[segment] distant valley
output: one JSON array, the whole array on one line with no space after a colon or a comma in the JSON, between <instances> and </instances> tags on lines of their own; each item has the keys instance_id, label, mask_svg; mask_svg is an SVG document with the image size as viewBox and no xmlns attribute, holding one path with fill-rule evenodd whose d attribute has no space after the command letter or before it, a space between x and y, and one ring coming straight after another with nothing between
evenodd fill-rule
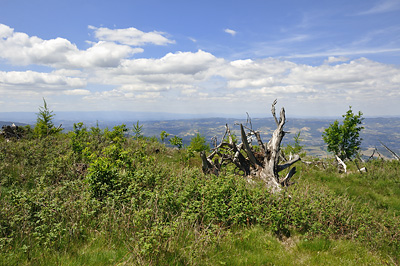
<instances>
[{"instance_id":1,"label":"distant valley","mask_svg":"<svg viewBox=\"0 0 400 266\"><path fill-rule=\"evenodd\" d=\"M157 113L143 113L139 114L133 113L93 112L89 112L84 115L77 113L71 116L71 111L68 115L62 113L55 115L54 122L57 127L60 123L66 132L72 130L74 123L83 122L89 128L98 124L100 128L111 128L116 125L125 124L130 130L138 120L143 127L143 134L146 136L154 136L159 137L162 130L172 135L177 135L183 139L184 144L189 144L191 138L199 132L211 143L211 138L216 137L220 141L225 132L225 126L227 123L234 134L240 135L238 123L246 124L246 118L241 119L227 118L222 117L218 118L197 118L196 115L183 115L165 114L158 116ZM363 151L367 155L371 154L373 149L377 147L380 153L390 158L390 154L380 145L380 141L400 155L400 117L385 118L365 118L363 122L364 129L361 134L363 139L362 146ZM321 136L324 129L328 127L335 119L319 118L291 118L289 117L285 126L285 130L291 133L286 135L284 139L284 144L293 142L294 133L301 131L302 146L304 145L308 153L317 156L326 156L326 149ZM0 125L5 125L13 123L17 125L34 124L36 116L34 113L7 113L14 114L9 116L5 113L0 113ZM251 121L252 128L261 132L264 142L268 141L275 128L275 123L273 118L253 118ZM250 128L250 123L246 125ZM342 118L338 118L340 122Z\"/></svg>"},{"instance_id":2,"label":"distant valley","mask_svg":"<svg viewBox=\"0 0 400 266\"><path fill-rule=\"evenodd\" d=\"M225 133L225 126L227 123L232 132L238 136L240 135L238 123L246 124L246 119L208 118L206 119L176 120L172 121L160 121L142 122L143 126L144 134L148 136L159 136L162 129L168 133L176 135L183 138L184 143L189 143L191 138L198 132L206 137L207 141L216 136L219 142ZM362 148L366 154L371 154L373 149L377 147L380 153L386 156L391 157L381 145L379 141L381 141L397 153L400 153L400 118L366 118L363 125L364 129L361 135L363 139L362 144ZM302 140L301 144L305 146L307 152L315 156L326 156L326 149L322 137L322 132L335 120L331 119L288 119L284 129L292 134L285 135L284 144L293 142L294 133L301 132L300 136ZM261 132L262 139L267 143L276 127L275 122L272 118L256 118L251 120L252 128ZM250 123L246 125L250 128Z\"/></svg>"}]
</instances>

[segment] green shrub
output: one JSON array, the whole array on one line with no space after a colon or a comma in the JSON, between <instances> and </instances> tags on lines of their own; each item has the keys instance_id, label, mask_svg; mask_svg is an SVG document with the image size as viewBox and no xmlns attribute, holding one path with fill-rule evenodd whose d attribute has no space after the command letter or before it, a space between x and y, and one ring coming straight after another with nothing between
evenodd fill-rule
<instances>
[{"instance_id":1,"label":"green shrub","mask_svg":"<svg viewBox=\"0 0 400 266\"><path fill-rule=\"evenodd\" d=\"M182 140L183 139L177 136L172 137L170 140L169 138L169 143L170 141L171 145L176 146L179 148L177 149L181 149L183 145Z\"/></svg>"},{"instance_id":2,"label":"green shrub","mask_svg":"<svg viewBox=\"0 0 400 266\"><path fill-rule=\"evenodd\" d=\"M88 141L89 133L86 128L82 122L78 122L80 123L74 123L73 127L73 131L70 134L71 143L73 152L77 154L79 156L81 156L83 151L86 147L88 145L86 145Z\"/></svg>"},{"instance_id":3,"label":"green shrub","mask_svg":"<svg viewBox=\"0 0 400 266\"><path fill-rule=\"evenodd\" d=\"M208 144L207 145L206 140L204 136L200 135L200 133L198 133L191 139L190 144L187 149L191 149L193 151L197 152L208 151L210 148Z\"/></svg>"}]
</instances>

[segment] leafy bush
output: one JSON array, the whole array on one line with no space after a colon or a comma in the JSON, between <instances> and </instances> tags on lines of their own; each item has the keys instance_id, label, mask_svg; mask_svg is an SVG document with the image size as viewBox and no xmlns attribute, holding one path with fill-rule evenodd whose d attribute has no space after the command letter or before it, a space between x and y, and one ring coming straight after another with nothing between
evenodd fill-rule
<instances>
[{"instance_id":1,"label":"leafy bush","mask_svg":"<svg viewBox=\"0 0 400 266\"><path fill-rule=\"evenodd\" d=\"M107 127L104 131L104 135L105 139L109 141L118 145L121 145L126 140L124 135L128 130L125 124L124 124L117 126L113 127L113 129L111 132Z\"/></svg>"},{"instance_id":2,"label":"leafy bush","mask_svg":"<svg viewBox=\"0 0 400 266\"><path fill-rule=\"evenodd\" d=\"M179 150L180 149L181 149L183 145L182 138L178 137L179 136L175 136L173 137L168 141L172 144L170 145L177 146Z\"/></svg>"},{"instance_id":3,"label":"leafy bush","mask_svg":"<svg viewBox=\"0 0 400 266\"><path fill-rule=\"evenodd\" d=\"M208 151L210 148L208 144L207 145L206 140L204 136L200 135L200 133L198 133L191 139L189 147L187 148L189 149L196 152Z\"/></svg>"},{"instance_id":4,"label":"leafy bush","mask_svg":"<svg viewBox=\"0 0 400 266\"><path fill-rule=\"evenodd\" d=\"M160 138L161 140L163 144L166 139L170 134L163 130L163 132L162 130L160 134Z\"/></svg>"}]
</instances>

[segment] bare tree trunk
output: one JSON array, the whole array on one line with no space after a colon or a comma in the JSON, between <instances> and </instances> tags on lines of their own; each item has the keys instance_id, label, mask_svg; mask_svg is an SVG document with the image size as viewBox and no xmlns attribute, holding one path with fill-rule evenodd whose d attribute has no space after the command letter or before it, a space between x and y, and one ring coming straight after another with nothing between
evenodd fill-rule
<instances>
[{"instance_id":1,"label":"bare tree trunk","mask_svg":"<svg viewBox=\"0 0 400 266\"><path fill-rule=\"evenodd\" d=\"M345 174L346 172L347 174L347 166L336 154L335 157L338 163L339 169L340 171L340 166L341 166Z\"/></svg>"},{"instance_id":2,"label":"bare tree trunk","mask_svg":"<svg viewBox=\"0 0 400 266\"><path fill-rule=\"evenodd\" d=\"M294 166L284 178L280 179L279 172L290 167L301 159L297 154L292 160L288 161L284 164L279 164L280 158L280 147L282 140L285 135L283 128L286 121L284 108L281 109L279 120L276 116L275 110L276 100L274 100L271 111L277 125L277 127L268 143L266 145L261 141L260 132L247 128L250 131L246 134L244 125L240 124L241 136L242 143L238 144L234 142L228 125L226 125L226 132L220 144L215 146L212 153L206 157L204 153L201 154L203 165L203 172L210 173L218 175L222 166L229 163L233 163L248 179L257 178L261 179L270 190L274 193L281 191L283 187L290 185L290 180L296 172L296 168ZM259 151L256 152L249 140L252 136L256 137L258 144ZM218 158L213 161L213 158L218 154ZM244 150L245 155L240 151ZM228 140L226 140L225 136L228 136Z\"/></svg>"}]
</instances>

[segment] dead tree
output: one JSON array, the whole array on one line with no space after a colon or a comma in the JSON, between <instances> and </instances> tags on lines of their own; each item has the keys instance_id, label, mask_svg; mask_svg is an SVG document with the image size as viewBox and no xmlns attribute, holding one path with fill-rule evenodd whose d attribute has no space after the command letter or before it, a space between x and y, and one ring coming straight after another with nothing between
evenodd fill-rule
<instances>
[{"instance_id":1,"label":"dead tree","mask_svg":"<svg viewBox=\"0 0 400 266\"><path fill-rule=\"evenodd\" d=\"M261 179L270 190L273 193L281 191L282 187L289 186L291 177L297 172L294 166L284 178L279 177L279 172L290 167L300 159L299 155L295 155L294 158L282 164L279 164L281 156L280 149L281 142L286 133L283 128L286 121L284 108L282 108L278 119L275 112L275 106L278 101L274 100L271 111L276 123L277 127L268 143L264 144L260 136L260 132L246 127L248 133L245 132L245 127L240 123L241 138L242 142L237 144L232 135L227 124L226 131L220 145L215 142L213 152L207 156L204 152L201 155L203 166L203 172L219 175L222 166L232 163L250 180L257 178ZM251 140L255 137L258 144L257 148L253 146Z\"/></svg>"},{"instance_id":2,"label":"dead tree","mask_svg":"<svg viewBox=\"0 0 400 266\"><path fill-rule=\"evenodd\" d=\"M16 126L14 123L10 126L11 125L3 125L0 131L0 136L2 136L6 139L8 140L11 139L21 139L24 135L24 131L23 127Z\"/></svg>"}]
</instances>

